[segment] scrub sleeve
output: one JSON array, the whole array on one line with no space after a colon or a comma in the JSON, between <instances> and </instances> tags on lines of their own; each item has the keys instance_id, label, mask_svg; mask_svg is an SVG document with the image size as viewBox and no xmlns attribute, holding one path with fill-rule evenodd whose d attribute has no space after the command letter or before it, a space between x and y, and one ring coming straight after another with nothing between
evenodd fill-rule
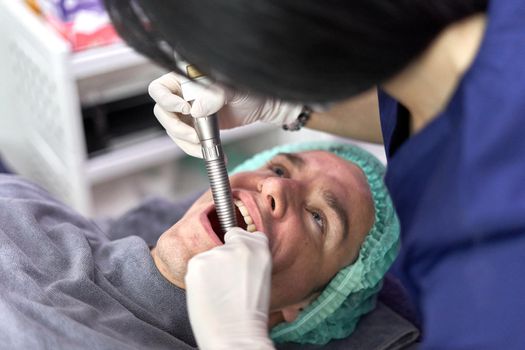
<instances>
[{"instance_id":1,"label":"scrub sleeve","mask_svg":"<svg viewBox=\"0 0 525 350\"><path fill-rule=\"evenodd\" d=\"M402 249L393 271L407 287L421 314L423 323L423 349L525 349L525 3L521 0L499 0L489 2L488 25L479 51L471 67L463 77L446 109L420 132L408 139L410 127L407 110L385 93L379 92L381 119L386 151L389 163L385 179L401 222Z\"/></svg>"}]
</instances>

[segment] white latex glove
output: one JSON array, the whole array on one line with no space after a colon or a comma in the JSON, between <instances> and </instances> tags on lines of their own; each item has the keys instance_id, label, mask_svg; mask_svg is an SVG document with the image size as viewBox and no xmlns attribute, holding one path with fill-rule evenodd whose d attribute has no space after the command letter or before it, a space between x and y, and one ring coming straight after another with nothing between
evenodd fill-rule
<instances>
[{"instance_id":1,"label":"white latex glove","mask_svg":"<svg viewBox=\"0 0 525 350\"><path fill-rule=\"evenodd\" d=\"M277 125L289 124L297 118L302 110L303 106L289 103L274 99L265 99L238 92L234 92L223 88L215 84L208 87L201 86L191 106L182 97L180 80L177 75L172 72L162 76L150 83L148 90L150 95L155 100L154 114L176 144L188 154L202 159L200 144L190 118L182 116L191 114L195 118L207 116L218 112L220 129L228 129L260 121Z\"/></svg>"},{"instance_id":2,"label":"white latex glove","mask_svg":"<svg viewBox=\"0 0 525 350\"><path fill-rule=\"evenodd\" d=\"M275 349L268 335L268 319L271 276L271 257L266 236L259 232L247 232L240 228L232 228L225 234L225 244L195 256L189 262L185 278L189 318L199 348L203 350L216 349Z\"/></svg>"}]
</instances>

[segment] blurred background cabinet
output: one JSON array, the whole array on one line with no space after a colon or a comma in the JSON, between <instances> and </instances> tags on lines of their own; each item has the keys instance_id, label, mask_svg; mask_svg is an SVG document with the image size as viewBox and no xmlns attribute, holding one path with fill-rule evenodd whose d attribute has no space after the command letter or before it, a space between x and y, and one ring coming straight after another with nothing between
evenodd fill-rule
<instances>
[{"instance_id":1,"label":"blurred background cabinet","mask_svg":"<svg viewBox=\"0 0 525 350\"><path fill-rule=\"evenodd\" d=\"M87 216L114 216L136 204L146 196L161 195L176 198L186 195L208 185L202 161L185 156L167 136L152 114L153 102L147 95L148 83L166 72L122 43L75 52L70 44L45 21L33 13L22 0L0 0L0 113L0 154L14 170L40 184L57 197ZM276 144L307 139L333 138L316 132L286 133L264 125L256 125L224 132L222 136L229 162L229 168L248 155Z\"/></svg>"},{"instance_id":2,"label":"blurred background cabinet","mask_svg":"<svg viewBox=\"0 0 525 350\"><path fill-rule=\"evenodd\" d=\"M152 113L153 105L146 92L148 83L165 72L123 44L94 48L79 52L73 52L70 44L41 18L37 16L21 0L0 0L0 74L2 81L0 88L0 152L7 163L17 172L39 183L60 199L87 215L109 214L120 209L119 202L128 207L142 197L159 192L166 194L166 182L175 181L174 161L182 157L182 153L159 127ZM266 131L263 126L246 130L229 132L224 135L225 142L241 139ZM132 195L129 190L141 193Z\"/></svg>"}]
</instances>

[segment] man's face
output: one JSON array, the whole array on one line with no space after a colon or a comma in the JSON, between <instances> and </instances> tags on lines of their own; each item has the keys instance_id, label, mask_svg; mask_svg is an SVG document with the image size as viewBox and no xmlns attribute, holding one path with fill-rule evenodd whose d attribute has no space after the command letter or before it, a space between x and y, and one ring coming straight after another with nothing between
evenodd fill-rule
<instances>
[{"instance_id":1,"label":"man's face","mask_svg":"<svg viewBox=\"0 0 525 350\"><path fill-rule=\"evenodd\" d=\"M303 302L325 286L339 270L355 260L365 236L373 225L374 213L372 198L365 176L357 166L325 151L311 151L295 154L279 154L266 165L258 170L236 174L230 178L233 196L241 208L237 210L238 225L245 228L250 224L268 236L272 259L272 283L270 307L272 311ZM163 275L176 285L183 287L188 260L197 254L224 243L215 214L215 208L210 191L202 195L179 221L161 236L153 254L156 263Z\"/></svg>"}]
</instances>

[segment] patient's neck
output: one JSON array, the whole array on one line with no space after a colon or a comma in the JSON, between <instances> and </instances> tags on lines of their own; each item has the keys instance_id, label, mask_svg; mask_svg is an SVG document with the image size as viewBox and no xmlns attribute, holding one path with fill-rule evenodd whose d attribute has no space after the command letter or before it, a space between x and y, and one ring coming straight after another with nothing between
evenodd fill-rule
<instances>
[{"instance_id":1,"label":"patient's neck","mask_svg":"<svg viewBox=\"0 0 525 350\"><path fill-rule=\"evenodd\" d=\"M277 324L281 323L285 321L283 316L281 312L279 311L273 311L275 312L270 312L268 320L268 324L270 329L277 325Z\"/></svg>"}]
</instances>

